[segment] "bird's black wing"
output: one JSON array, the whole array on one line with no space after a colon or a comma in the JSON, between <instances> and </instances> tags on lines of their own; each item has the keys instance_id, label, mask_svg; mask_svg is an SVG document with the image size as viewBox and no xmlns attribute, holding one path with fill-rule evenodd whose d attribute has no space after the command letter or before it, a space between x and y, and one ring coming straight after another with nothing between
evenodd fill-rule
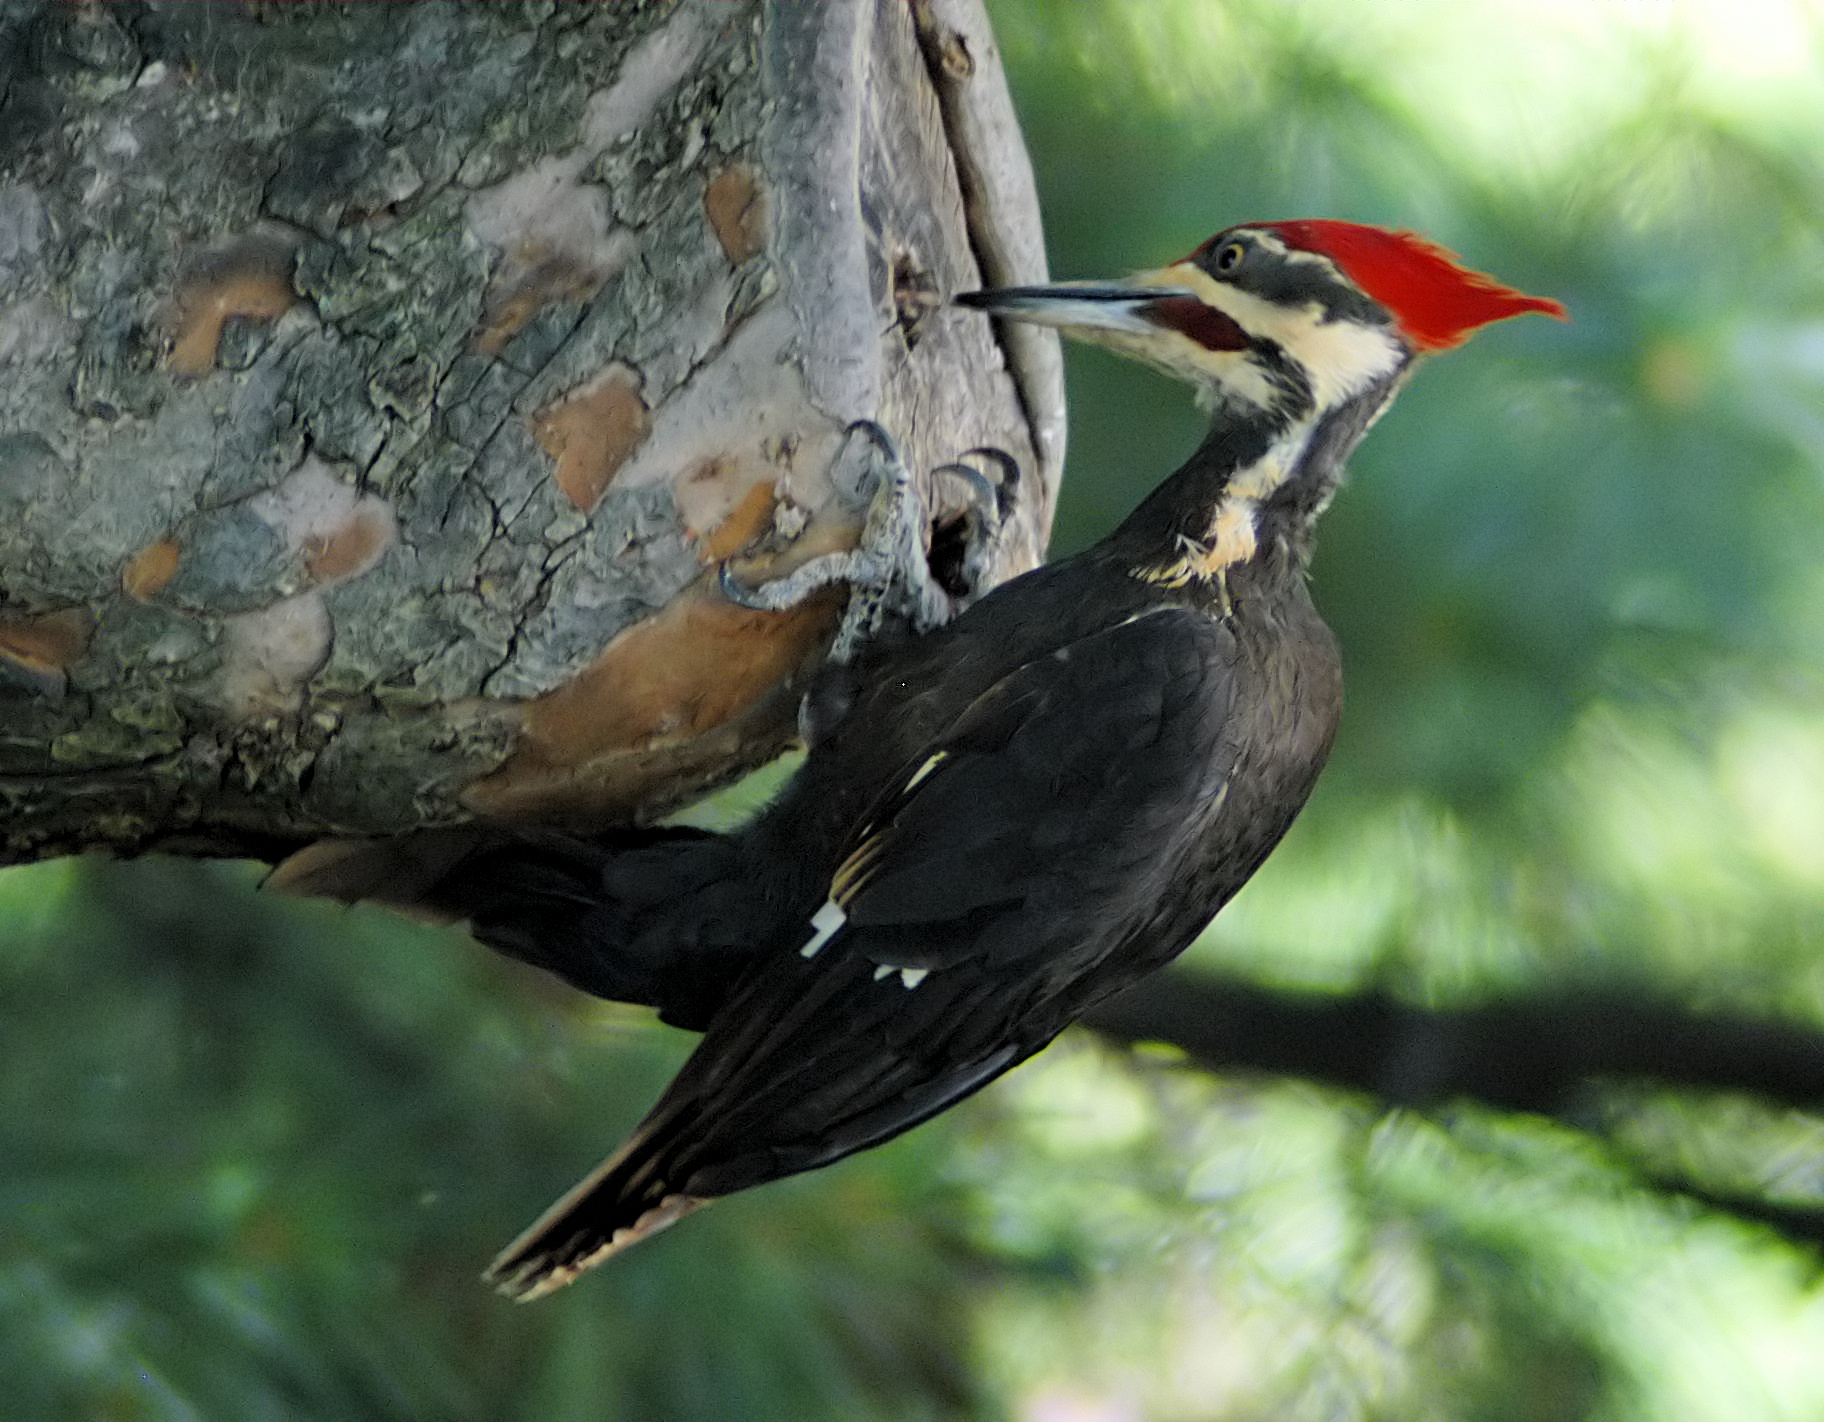
<instances>
[{"instance_id":1,"label":"bird's black wing","mask_svg":"<svg viewBox=\"0 0 1824 1422\"><path fill-rule=\"evenodd\" d=\"M1215 811L1236 753L1225 737L1235 646L1223 625L1190 610L1161 609L1091 634L1018 668L963 710L858 821L824 908L754 971L714 1019L695 1053L627 1144L497 1259L491 1274L509 1293L540 1294L708 1199L827 1163L893 1136L931 1116L1042 1046L1083 1007L1071 988L1151 916L1185 847Z\"/></svg>"}]
</instances>

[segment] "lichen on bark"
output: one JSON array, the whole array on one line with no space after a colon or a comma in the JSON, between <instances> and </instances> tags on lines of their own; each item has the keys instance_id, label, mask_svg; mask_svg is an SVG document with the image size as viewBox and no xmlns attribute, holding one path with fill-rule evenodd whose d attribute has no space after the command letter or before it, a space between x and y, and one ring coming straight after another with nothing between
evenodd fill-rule
<instances>
[{"instance_id":1,"label":"lichen on bark","mask_svg":"<svg viewBox=\"0 0 1824 1422\"><path fill-rule=\"evenodd\" d=\"M941 303L977 282L984 253L1000 278L1039 279L1035 212L985 221L958 181L952 136L988 120L1017 143L979 9L968 3L788 5L38 5L0 3L0 860L98 847L270 854L325 833L379 833L492 812L583 824L649 817L776 752L790 737L796 689L827 643L839 602L758 615L719 598L712 564L739 552L766 573L852 539L859 521L825 473L849 420L881 418L923 471L978 443L1007 449L1024 472L994 570L1003 577L1040 556L1060 450L1049 435L1056 371L1011 375L984 322ZM971 27L972 88L932 79L933 34Z\"/></svg>"}]
</instances>

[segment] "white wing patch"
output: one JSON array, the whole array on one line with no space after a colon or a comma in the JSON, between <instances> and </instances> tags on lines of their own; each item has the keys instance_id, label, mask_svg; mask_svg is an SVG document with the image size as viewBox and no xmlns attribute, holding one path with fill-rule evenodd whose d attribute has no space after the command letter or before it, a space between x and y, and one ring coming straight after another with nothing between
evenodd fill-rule
<instances>
[{"instance_id":1,"label":"white wing patch","mask_svg":"<svg viewBox=\"0 0 1824 1422\"><path fill-rule=\"evenodd\" d=\"M832 897L812 916L813 937L799 950L801 958L813 959L846 923L846 913L836 900L837 896L847 896L879 851L880 837L873 836L837 870ZM948 750L939 750L928 757L907 780L900 793L907 796L949 757ZM897 972L907 990L914 988L929 974L927 969L880 965L873 977L877 982Z\"/></svg>"},{"instance_id":2,"label":"white wing patch","mask_svg":"<svg viewBox=\"0 0 1824 1422\"><path fill-rule=\"evenodd\" d=\"M902 794L908 794L929 776L949 755L948 750L939 750L929 757L913 774L905 784Z\"/></svg>"},{"instance_id":3,"label":"white wing patch","mask_svg":"<svg viewBox=\"0 0 1824 1422\"><path fill-rule=\"evenodd\" d=\"M802 957L808 959L813 958L841 928L846 922L846 915L840 906L830 899L812 916L811 925L816 931L812 937L799 951Z\"/></svg>"}]
</instances>

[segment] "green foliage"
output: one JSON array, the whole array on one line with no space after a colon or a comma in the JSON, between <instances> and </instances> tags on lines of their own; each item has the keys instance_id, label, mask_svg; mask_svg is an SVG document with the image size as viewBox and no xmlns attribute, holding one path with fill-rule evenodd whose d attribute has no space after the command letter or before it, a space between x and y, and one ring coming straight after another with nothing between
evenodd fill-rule
<instances>
[{"instance_id":1,"label":"green foliage","mask_svg":"<svg viewBox=\"0 0 1824 1422\"><path fill-rule=\"evenodd\" d=\"M690 1042L636 1012L587 1003L450 933L412 928L385 915L257 897L252 874L177 862L114 866L83 862L10 872L0 879L0 1161L1 1411L10 1419L750 1418L966 1416L971 1393L953 1299L968 1288L960 1253L928 1219L943 1133L709 1212L625 1259L607 1289L573 1290L544 1305L519 1309L490 1294L477 1277L489 1256L632 1125Z\"/></svg>"},{"instance_id":2,"label":"green foliage","mask_svg":"<svg viewBox=\"0 0 1824 1422\"><path fill-rule=\"evenodd\" d=\"M1040 180L1055 274L1076 278L1160 263L1235 220L1323 215L1419 228L1507 282L1566 301L1574 323L1510 322L1423 369L1364 447L1320 536L1314 594L1343 642L1351 695L1343 735L1311 811L1197 952L1271 981L1341 988L1377 983L1441 1005L1582 980L1816 1024L1824 1017L1824 647L1817 635L1824 520L1824 244L1814 217L1824 199L1824 31L1814 10L1767 4L1753 15L1566 7L1005 4L993 8ZM1519 1122L1380 1120L1327 1100L1315 1108L1336 1134L1296 1148L1299 1171L1338 1193L1303 1226L1329 1272L1300 1278L1288 1316L1227 1280L1200 1309L1295 1342L1260 1351L1206 1413L1155 1379L1127 1391L1153 1416L1808 1417L1824 1404L1824 1345L1815 1278L1777 1247L1642 1188L1672 1178L1721 1195L1820 1204L1824 1179L1817 1118L1644 1090L1592 1098L1590 1139ZM1071 354L1072 453L1056 543L1088 543L1193 446L1199 419L1165 383L1088 350ZM1211 1101L1231 1154L1284 1140ZM1105 1387L1109 1363L1072 1365L1059 1347L1050 1366ZM1388 1315L1383 1266L1423 1297ZM1128 1366L1156 1370L1173 1348L1121 1350ZM1239 1218L1229 1198L1203 1239ZM1196 1151L1169 1147L1196 1179ZM1285 1208L1286 1183L1257 1186Z\"/></svg>"},{"instance_id":3,"label":"green foliage","mask_svg":"<svg viewBox=\"0 0 1824 1422\"><path fill-rule=\"evenodd\" d=\"M1815 1208L1824 1200L1824 1125L1744 1099L1592 1088L1577 1130L1464 1109L1426 1117L1288 1082L1214 1080L1169 1058L1065 1041L966 1108L876 1154L714 1207L546 1304L509 1308L474 1279L490 1253L602 1153L644 1108L688 1043L637 1014L589 1004L450 935L258 898L247 875L185 865L53 865L0 877L0 1415L10 1418L1009 1418L1701 1422L1824 1416L1824 1299L1813 1258L1659 1185ZM1824 1020L1824 562L1824 171L1816 14L1799 7L1286 6L999 0L992 8L1040 177L1057 274L1088 277L1159 263L1237 219L1329 215L1418 227L1510 283L1567 301L1575 323L1508 322L1423 370L1364 448L1321 536L1315 592L1346 647L1351 707L1332 768L1300 828L1197 953L1269 981L1338 991L1375 983L1427 1003L1473 1003L1541 984L1616 983L1814 1026ZM1092 351L1072 354L1072 452L1056 546L1098 537L1195 444L1201 420L1176 387Z\"/></svg>"}]
</instances>

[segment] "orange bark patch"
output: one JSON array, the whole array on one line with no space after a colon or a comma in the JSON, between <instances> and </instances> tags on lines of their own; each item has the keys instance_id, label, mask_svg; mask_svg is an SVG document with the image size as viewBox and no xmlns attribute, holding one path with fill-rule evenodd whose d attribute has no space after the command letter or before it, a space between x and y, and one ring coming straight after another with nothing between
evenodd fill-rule
<instances>
[{"instance_id":1,"label":"orange bark patch","mask_svg":"<svg viewBox=\"0 0 1824 1422\"><path fill-rule=\"evenodd\" d=\"M389 510L376 499L364 499L346 521L330 532L307 539L303 551L304 567L314 583L323 583L343 580L367 571L394 541L396 526Z\"/></svg>"},{"instance_id":2,"label":"orange bark patch","mask_svg":"<svg viewBox=\"0 0 1824 1422\"><path fill-rule=\"evenodd\" d=\"M290 281L292 247L289 240L266 231L254 231L192 259L179 278L168 309L166 323L172 343L165 366L176 375L198 377L213 369L223 327L229 319L273 320L299 301Z\"/></svg>"},{"instance_id":3,"label":"orange bark patch","mask_svg":"<svg viewBox=\"0 0 1824 1422\"><path fill-rule=\"evenodd\" d=\"M752 170L743 165L722 170L709 184L705 196L705 211L711 226L728 260L736 266L764 250L766 236L767 202Z\"/></svg>"},{"instance_id":4,"label":"orange bark patch","mask_svg":"<svg viewBox=\"0 0 1824 1422\"><path fill-rule=\"evenodd\" d=\"M136 600L146 601L167 585L178 570L180 559L180 547L174 539L164 539L145 548L131 560L123 572L121 582L124 591Z\"/></svg>"},{"instance_id":5,"label":"orange bark patch","mask_svg":"<svg viewBox=\"0 0 1824 1422\"><path fill-rule=\"evenodd\" d=\"M719 563L751 545L771 528L776 498L776 484L763 481L752 486L736 506L700 543L699 556L705 563Z\"/></svg>"},{"instance_id":6,"label":"orange bark patch","mask_svg":"<svg viewBox=\"0 0 1824 1422\"><path fill-rule=\"evenodd\" d=\"M480 354L496 356L546 305L559 300L587 301L604 283L606 273L569 255L545 250L540 243L523 243L511 250L491 285L484 306L483 319L472 342Z\"/></svg>"},{"instance_id":7,"label":"orange bark patch","mask_svg":"<svg viewBox=\"0 0 1824 1422\"><path fill-rule=\"evenodd\" d=\"M752 708L804 663L832 627L843 600L838 590L823 591L786 613L753 612L710 593L706 582L680 596L653 617L622 632L592 665L567 684L527 705L520 747L499 770L470 787L466 800L484 812L511 816L562 803L597 779L608 780L613 764L704 735Z\"/></svg>"},{"instance_id":8,"label":"orange bark patch","mask_svg":"<svg viewBox=\"0 0 1824 1422\"><path fill-rule=\"evenodd\" d=\"M647 436L650 428L648 409L638 392L638 377L627 367L617 364L561 402L537 412L530 422L535 439L556 462L554 477L560 489L576 508L586 513L593 510L616 473Z\"/></svg>"},{"instance_id":9,"label":"orange bark patch","mask_svg":"<svg viewBox=\"0 0 1824 1422\"><path fill-rule=\"evenodd\" d=\"M31 671L61 673L77 663L86 652L93 627L91 616L79 607L22 619L0 618L0 655Z\"/></svg>"}]
</instances>

